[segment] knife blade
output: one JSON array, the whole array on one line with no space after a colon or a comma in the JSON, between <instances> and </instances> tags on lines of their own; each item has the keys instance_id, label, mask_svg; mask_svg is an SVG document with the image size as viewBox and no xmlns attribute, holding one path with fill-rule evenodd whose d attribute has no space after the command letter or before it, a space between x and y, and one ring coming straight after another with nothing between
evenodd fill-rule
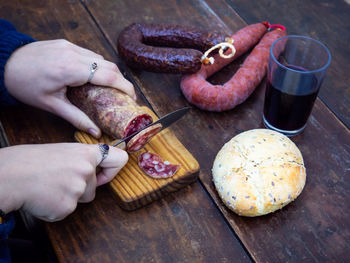
<instances>
[{"instance_id":1,"label":"knife blade","mask_svg":"<svg viewBox=\"0 0 350 263\"><path fill-rule=\"evenodd\" d=\"M144 130L152 126L160 123L162 126L161 130L159 132L164 129L168 127L184 116L192 107L186 107L179 109L165 115L156 121L148 125L136 132L125 138L121 140L111 142L111 146L115 147L123 142L128 141L143 130Z\"/></svg>"}]
</instances>

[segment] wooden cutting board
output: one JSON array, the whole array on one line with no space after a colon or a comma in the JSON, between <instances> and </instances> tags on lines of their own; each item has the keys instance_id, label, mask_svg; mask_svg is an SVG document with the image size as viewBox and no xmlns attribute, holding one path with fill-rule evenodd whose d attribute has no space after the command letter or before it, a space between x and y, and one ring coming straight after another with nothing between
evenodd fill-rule
<instances>
[{"instance_id":1,"label":"wooden cutting board","mask_svg":"<svg viewBox=\"0 0 350 263\"><path fill-rule=\"evenodd\" d=\"M121 207L127 210L134 210L152 202L172 192L176 191L197 180L199 172L199 165L197 161L171 131L168 127L152 138L145 148L135 153L129 154L129 161L109 184L116 196L118 202ZM164 179L154 179L148 176L139 168L137 160L139 155L146 150L157 154L165 161L166 160L173 164L179 164L182 166L173 177ZM104 135L98 140L85 132L77 131L74 136L78 142L90 144L103 143L108 143L112 141L111 137ZM158 119L152 111L146 107L142 107L151 114L154 120Z\"/></svg>"}]
</instances>

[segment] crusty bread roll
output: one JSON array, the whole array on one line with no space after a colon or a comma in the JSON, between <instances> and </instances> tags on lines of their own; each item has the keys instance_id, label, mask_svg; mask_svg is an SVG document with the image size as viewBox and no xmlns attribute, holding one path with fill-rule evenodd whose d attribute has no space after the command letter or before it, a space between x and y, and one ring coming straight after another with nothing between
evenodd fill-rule
<instances>
[{"instance_id":1,"label":"crusty bread roll","mask_svg":"<svg viewBox=\"0 0 350 263\"><path fill-rule=\"evenodd\" d=\"M292 201L302 192L306 179L306 171L301 153L295 144L287 137L277 132L266 129L256 129L244 132L236 136L226 143L218 153L214 162L212 170L214 184L222 200L231 210L240 215L245 216L257 216L266 214L280 209Z\"/></svg>"}]
</instances>

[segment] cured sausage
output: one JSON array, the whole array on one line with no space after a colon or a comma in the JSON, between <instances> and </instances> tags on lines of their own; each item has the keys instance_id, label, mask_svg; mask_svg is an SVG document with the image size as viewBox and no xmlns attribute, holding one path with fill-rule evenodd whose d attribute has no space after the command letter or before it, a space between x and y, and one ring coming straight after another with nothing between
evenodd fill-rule
<instances>
[{"instance_id":1,"label":"cured sausage","mask_svg":"<svg viewBox=\"0 0 350 263\"><path fill-rule=\"evenodd\" d=\"M156 124L143 130L132 138L127 144L126 148L128 152L133 153L131 152L135 152L141 149L142 147L148 143L148 141L162 129L162 125L160 124Z\"/></svg>"},{"instance_id":2,"label":"cured sausage","mask_svg":"<svg viewBox=\"0 0 350 263\"><path fill-rule=\"evenodd\" d=\"M109 135L113 138L118 138L123 139L145 127L153 122L153 118L126 94L116 89L112 88L97 86L89 84L84 85L79 87L70 87L67 91L67 98L76 106L80 109L105 133ZM155 127L147 132L137 136L129 146L132 146L131 150L141 149L159 129Z\"/></svg>"},{"instance_id":3,"label":"cured sausage","mask_svg":"<svg viewBox=\"0 0 350 263\"><path fill-rule=\"evenodd\" d=\"M129 66L147 71L180 74L187 74L197 72L201 66L201 57L204 51L217 44L224 41L225 37L217 33L210 33L191 27L184 27L176 25L154 24L131 24L122 31L119 36L117 45L119 56L126 61Z\"/></svg>"},{"instance_id":4,"label":"cured sausage","mask_svg":"<svg viewBox=\"0 0 350 263\"><path fill-rule=\"evenodd\" d=\"M143 152L138 158L138 163L140 168L148 175L153 178L159 179L162 178L168 178L172 176L177 172L181 165L177 165L171 164L167 161L163 162L161 158L157 155L153 153L147 152Z\"/></svg>"},{"instance_id":5,"label":"cured sausage","mask_svg":"<svg viewBox=\"0 0 350 263\"><path fill-rule=\"evenodd\" d=\"M105 133L114 138L124 138L134 133L152 123L153 121L152 117L132 100L128 95L116 89L112 88L97 86L89 84L78 87L70 87L67 91L67 97L73 104L79 108Z\"/></svg>"},{"instance_id":6,"label":"cured sausage","mask_svg":"<svg viewBox=\"0 0 350 263\"><path fill-rule=\"evenodd\" d=\"M181 89L186 99L191 103L204 110L221 112L220 111L229 110L246 100L263 78L266 73L270 47L275 40L285 35L285 31L278 28L277 29L266 33L268 27L272 27L265 23L261 23L248 26L240 30L230 37L234 40L234 45L236 49L236 53L231 59L223 59L215 54L215 64L201 67L200 71L195 74L183 76L181 83ZM250 54L245 60L242 66L228 82L222 85L211 85L206 79L244 53L259 41L260 41L254 48Z\"/></svg>"}]
</instances>

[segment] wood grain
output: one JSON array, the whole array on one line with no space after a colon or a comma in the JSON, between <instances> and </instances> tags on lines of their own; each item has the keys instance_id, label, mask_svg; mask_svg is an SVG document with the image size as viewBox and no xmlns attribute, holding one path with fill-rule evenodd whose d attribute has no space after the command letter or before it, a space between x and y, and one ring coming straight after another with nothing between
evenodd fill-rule
<instances>
[{"instance_id":1,"label":"wood grain","mask_svg":"<svg viewBox=\"0 0 350 263\"><path fill-rule=\"evenodd\" d=\"M122 169L109 184L117 198L119 205L126 210L135 210L163 197L167 194L178 190L197 180L199 169L199 165L196 160L169 129L165 129L153 137L143 150L130 154L128 163ZM141 170L138 164L138 156L145 151L158 154L164 160L168 160L170 163L182 165L174 176L164 179L155 179L148 176ZM90 135L79 130L75 135L76 140L80 142L89 144L104 143L110 144L112 139L104 134L98 141ZM158 119L154 113L147 107L142 108L152 116L154 121Z\"/></svg>"},{"instance_id":2,"label":"wood grain","mask_svg":"<svg viewBox=\"0 0 350 263\"><path fill-rule=\"evenodd\" d=\"M306 129L301 135L292 138L303 154L307 170L307 184L301 196L293 203L280 211L267 216L256 218L246 218L237 216L225 208L215 190L211 176L211 166L217 152L230 138L243 131L262 127L262 112L264 92L264 81L246 102L230 111L219 113L204 112L197 109L193 110L190 115L184 117L184 125L176 125L172 127L176 135L191 152L201 165L200 180L256 262L295 262L308 261L323 262L330 261L345 262L349 260L350 226L348 220L350 208L349 203L344 200L350 198L349 164L350 156L349 140L350 136L349 130L333 115L331 110L318 99ZM121 29L135 20L133 13L138 13L137 21L158 23L166 21L170 23L189 24L195 26L204 26L211 30L217 30L228 33L238 30L244 23L235 10L224 1L181 1L181 12L180 3L153 1L147 5L147 10L143 10L142 4L138 1L122 2L120 15L124 18L121 22L117 13L112 11L118 9L114 2L102 0L98 2L87 2L87 7L99 23L108 39L113 46ZM180 76L143 72L130 69L130 73L157 112L165 113L188 104L183 97L179 88ZM232 75L242 62L242 58L209 79L214 83L223 83ZM339 80L337 75L328 71L327 78L330 82ZM272 23L280 18L277 7L275 13ZM327 95L337 100L337 95ZM277 1L266 6L278 5ZM288 11L288 2L283 4ZM318 18L328 20L324 16ZM256 13L260 10L254 7ZM290 15L289 20L295 19ZM107 14L108 19L103 18ZM337 108L332 106L332 110Z\"/></svg>"},{"instance_id":3,"label":"wood grain","mask_svg":"<svg viewBox=\"0 0 350 263\"><path fill-rule=\"evenodd\" d=\"M45 224L49 239L45 243L51 243L56 253L59 262L197 262L229 262L233 259L237 262L251 262L249 255L241 244L201 183L194 183L143 208L131 212L121 209L116 202L113 194L108 186L100 187L97 191L95 200L87 204L79 204L76 211L61 222ZM5 1L0 9L0 16L13 22L18 30L39 39L66 38L71 41L101 54L106 58L116 62L124 74L123 65L119 60L114 51L96 26L96 22L79 1L38 0L16 1ZM27 106L19 106L0 110L0 116L10 144L74 142L73 135L76 129L67 122L56 116ZM144 97L135 85L139 103L148 104ZM167 113L168 109L164 108L155 112L160 115ZM178 130L179 124L171 127L172 131ZM167 6L168 12L172 12L171 6ZM169 104L168 100L164 100L164 104ZM117 12L124 12L116 7ZM152 94L156 96L164 96L160 94ZM178 108L175 101L174 109ZM124 4L118 1L117 5ZM110 19L106 14L105 19Z\"/></svg>"},{"instance_id":4,"label":"wood grain","mask_svg":"<svg viewBox=\"0 0 350 263\"><path fill-rule=\"evenodd\" d=\"M286 27L289 34L306 35L317 39L324 43L330 50L332 56L332 60L324 81L319 93L321 99L349 129L350 127L350 91L348 88L350 85L350 80L348 73L350 70L350 65L348 62L350 55L349 42L350 44L350 4L342 0L327 1L323 0L319 1L317 0L277 1L261 0L263 1L245 0L228 0L227 3L240 14L247 23L254 23L257 21L267 20L274 24L282 24Z\"/></svg>"},{"instance_id":5,"label":"wood grain","mask_svg":"<svg viewBox=\"0 0 350 263\"><path fill-rule=\"evenodd\" d=\"M264 91L264 83L258 87L251 97L243 104L230 111L221 113L210 113L195 109L181 120L181 124L175 124L170 128L175 135L201 164L200 183L192 184L142 209L129 212L120 209L107 186L98 189L95 202L79 205L77 211L63 221L45 226L60 262L205 262L249 262L251 257L257 262L350 262L349 244L350 236L350 202L350 161L350 131L333 115L332 110L344 121L348 116L348 103L343 103L347 95L345 87L347 62L349 57L346 40L348 36L346 28L338 25L348 23L346 9L341 1L320 2L320 11L308 11L316 7L309 2L275 1L235 1L213 0L165 1L157 0L144 2L140 0L118 1L105 0L95 1L6 1L0 10L1 17L12 20L19 29L39 39L65 37L74 42L93 50L118 63L123 72L142 92L158 115L162 115L188 104L179 90L180 76L129 70L116 55L115 42L121 29L132 22L165 22L199 26L229 34L246 24L239 15L250 23L268 19L272 23L283 23L290 29L295 24L306 27L306 34L315 14L321 27L325 25L324 37L316 36L337 51L336 66L329 71L324 87L333 90L326 96L320 95L325 104L318 99L305 131L301 135L292 138L303 154L307 171L307 184L302 194L297 200L280 211L263 217L253 218L239 217L225 208L217 194L211 179L211 166L217 152L225 142L240 132L263 126L261 119ZM0 118L11 144L73 141L74 128L66 122L55 116L27 107L17 107L10 110L0 110ZM221 83L231 76L241 63L240 59L212 78L212 82ZM339 14L339 21L329 22L329 11L333 17ZM246 9L238 8L235 3L245 4ZM340 38L331 34L339 29ZM323 39L333 39L332 43ZM289 24L284 23L283 19L288 20Z\"/></svg>"}]
</instances>

